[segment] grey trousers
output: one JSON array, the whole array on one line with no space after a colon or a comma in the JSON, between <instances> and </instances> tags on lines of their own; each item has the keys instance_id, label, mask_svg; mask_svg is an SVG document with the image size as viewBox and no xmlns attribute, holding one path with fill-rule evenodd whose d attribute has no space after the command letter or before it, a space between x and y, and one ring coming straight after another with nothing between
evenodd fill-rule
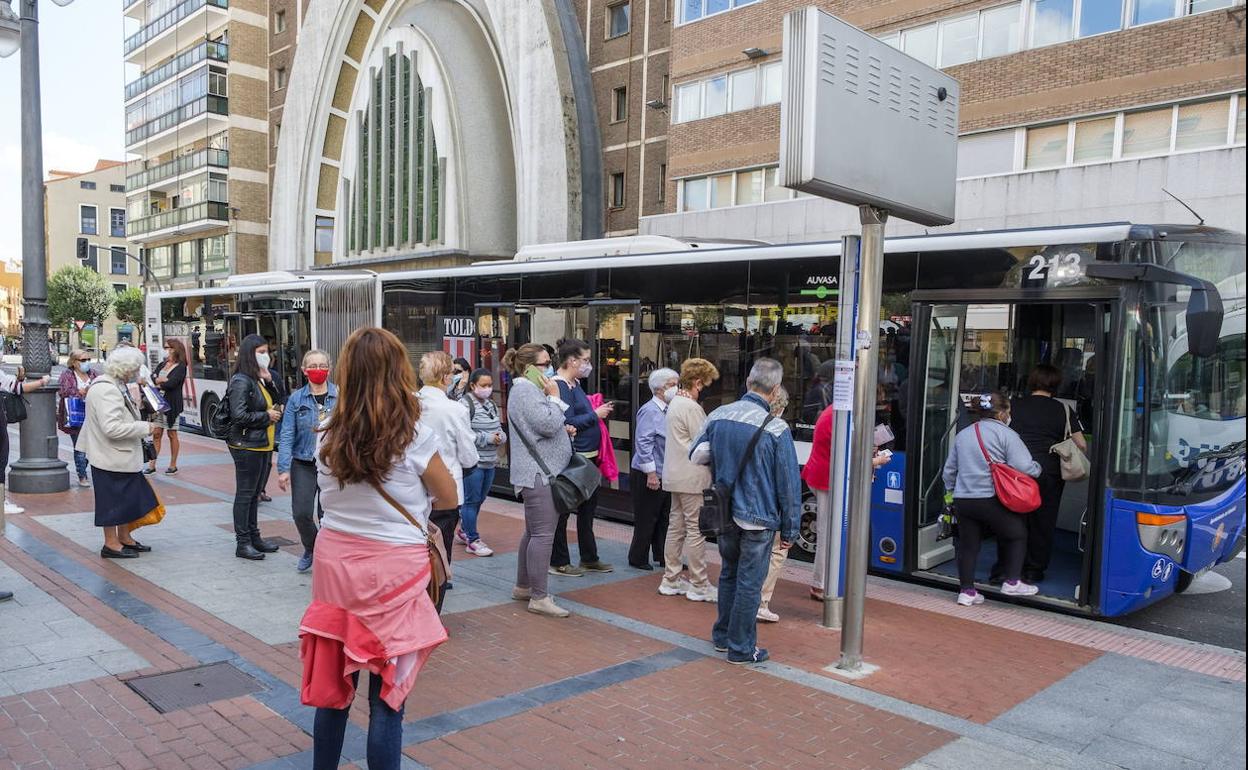
<instances>
[{"instance_id":1,"label":"grey trousers","mask_svg":"<svg viewBox=\"0 0 1248 770\"><path fill-rule=\"evenodd\" d=\"M555 507L551 490L547 484L538 481L533 488L524 490L522 495L524 507L525 527L518 549L516 586L529 589L533 598L540 599L548 595L548 571L559 515Z\"/></svg>"},{"instance_id":2,"label":"grey trousers","mask_svg":"<svg viewBox=\"0 0 1248 770\"><path fill-rule=\"evenodd\" d=\"M317 471L315 462L294 459L291 464L292 512L294 521L305 551L313 552L318 529L317 522L321 515L319 500Z\"/></svg>"}]
</instances>

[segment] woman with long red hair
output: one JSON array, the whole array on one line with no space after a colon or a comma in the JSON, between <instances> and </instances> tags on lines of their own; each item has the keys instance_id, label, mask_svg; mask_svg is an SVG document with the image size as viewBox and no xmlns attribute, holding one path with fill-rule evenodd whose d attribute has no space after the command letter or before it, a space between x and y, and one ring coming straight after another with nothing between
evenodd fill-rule
<instances>
[{"instance_id":1,"label":"woman with long red hair","mask_svg":"<svg viewBox=\"0 0 1248 770\"><path fill-rule=\"evenodd\" d=\"M313 768L338 768L349 711L361 669L370 671L367 760L369 768L398 768L401 764L403 705L430 653L448 637L426 589L431 576L426 534L431 510L457 507L456 485L438 453L440 442L432 430L421 426L415 374L400 339L386 330L370 327L357 330L345 342L337 368L338 402L322 431L316 453L323 518L313 558L312 601L301 622L302 703L315 707Z\"/></svg>"}]
</instances>

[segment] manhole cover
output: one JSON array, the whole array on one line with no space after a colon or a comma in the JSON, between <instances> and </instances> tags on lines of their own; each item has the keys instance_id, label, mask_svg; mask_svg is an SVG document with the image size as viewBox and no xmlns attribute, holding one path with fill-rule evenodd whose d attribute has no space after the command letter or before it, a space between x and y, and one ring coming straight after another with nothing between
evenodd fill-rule
<instances>
[{"instance_id":1,"label":"manhole cover","mask_svg":"<svg viewBox=\"0 0 1248 770\"><path fill-rule=\"evenodd\" d=\"M127 684L158 711L164 713L189 707L242 696L262 690L262 684L227 661L168 673L141 677L129 680Z\"/></svg>"},{"instance_id":2,"label":"manhole cover","mask_svg":"<svg viewBox=\"0 0 1248 770\"><path fill-rule=\"evenodd\" d=\"M266 537L265 540L274 545L281 547L296 545L295 541L281 536L275 537Z\"/></svg>"}]
</instances>

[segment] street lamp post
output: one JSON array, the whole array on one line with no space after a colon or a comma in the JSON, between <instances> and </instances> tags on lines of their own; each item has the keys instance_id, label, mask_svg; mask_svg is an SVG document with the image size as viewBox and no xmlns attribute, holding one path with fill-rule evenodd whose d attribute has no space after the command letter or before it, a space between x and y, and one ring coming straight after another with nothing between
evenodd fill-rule
<instances>
[{"instance_id":1,"label":"street lamp post","mask_svg":"<svg viewBox=\"0 0 1248 770\"><path fill-rule=\"evenodd\" d=\"M10 0L0 0L0 56L8 56L21 48L21 93L23 277L24 311L23 364L28 376L50 375L53 364L48 337L50 325L47 312L47 262L45 244L45 216L43 198L43 172L37 0L19 0L21 15L14 15ZM29 395L28 417L20 426L20 459L13 465L8 478L8 489L22 493L48 493L64 491L70 486L67 464L59 459L55 420L56 387L46 386ZM73 0L53 0L60 6L68 5Z\"/></svg>"}]
</instances>

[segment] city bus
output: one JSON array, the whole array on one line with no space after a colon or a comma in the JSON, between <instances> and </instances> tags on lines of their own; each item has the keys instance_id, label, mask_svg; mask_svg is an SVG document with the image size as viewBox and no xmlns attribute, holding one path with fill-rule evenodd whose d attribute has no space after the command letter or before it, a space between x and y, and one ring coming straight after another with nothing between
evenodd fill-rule
<instances>
[{"instance_id":1,"label":"city bus","mask_svg":"<svg viewBox=\"0 0 1248 770\"><path fill-rule=\"evenodd\" d=\"M877 475L872 509L871 568L878 572L956 586L952 541L938 535L944 493L940 472L967 401L990 389L1022 394L1029 371L1040 362L1059 366L1065 378L1058 396L1081 414L1091 445L1092 472L1086 481L1066 484L1054 557L1036 602L1104 617L1128 613L1186 587L1193 575L1231 558L1243 547L1245 511L1244 237L1206 227L1111 224L887 239L885 250L877 420L889 425L895 437L893 461ZM628 468L634 415L648 397L647 372L695 356L712 360L722 375L702 399L707 411L740 396L752 360L767 355L783 363L790 402L785 418L793 428L801 461L809 454L823 365L835 358L840 243L753 245L642 238L538 246L524 249L513 261L381 275L381 324L403 339L414 359L427 350L445 349L493 372L500 406L505 404L508 378L500 365L504 351L524 343L579 338L590 342L595 365L586 387L616 404L608 425L620 468ZM1189 316L1207 338L1210 312L1187 314L1193 295L1224 316L1210 356L1189 351ZM603 499L603 511L628 517L627 477ZM800 546L814 550L814 506L808 495ZM996 547L985 547L980 573L986 576ZM498 484L507 489L504 451Z\"/></svg>"},{"instance_id":2,"label":"city bus","mask_svg":"<svg viewBox=\"0 0 1248 770\"><path fill-rule=\"evenodd\" d=\"M871 569L877 573L956 587L953 545L937 526L944 495L940 472L954 434L965 422L964 403L990 389L1021 394L1031 367L1050 362L1064 372L1058 397L1078 412L1090 440L1092 471L1086 481L1066 484L1054 556L1034 603L1101 617L1126 614L1186 588L1194 575L1232 558L1243 548L1245 521L1245 237L1211 227L1112 224L892 238L886 240L876 421L892 428L894 459L876 475L871 510ZM444 350L493 372L498 405L505 406L509 378L500 365L505 351L530 341L553 345L561 337L586 339L591 346L595 371L584 385L616 405L607 427L622 470L629 466L634 414L649 396L645 378L651 370L697 356L714 362L722 376L701 398L708 411L741 396L752 360L766 355L782 362L791 402L784 416L793 430L800 462L809 455L815 417L826 402L827 364L835 359L840 242L773 245L644 237L526 247L512 260L374 276L376 323L398 334L415 362L424 351ZM630 508L627 475L604 492L599 513L628 520ZM806 494L799 547L814 551L815 501ZM504 446L495 491L509 492ZM986 577L996 546L985 546L979 573Z\"/></svg>"},{"instance_id":3,"label":"city bus","mask_svg":"<svg viewBox=\"0 0 1248 770\"><path fill-rule=\"evenodd\" d=\"M371 272L300 273L278 272L230 276L221 287L148 293L146 301L146 335L152 367L158 362L165 338L182 341L191 363L184 387L185 408L179 424L211 435L212 416L220 406L230 374L234 371L239 342L249 334L259 334L269 341L275 376L288 393L304 383L300 364L303 353L316 346L337 348L355 326L377 323L377 281Z\"/></svg>"}]
</instances>

